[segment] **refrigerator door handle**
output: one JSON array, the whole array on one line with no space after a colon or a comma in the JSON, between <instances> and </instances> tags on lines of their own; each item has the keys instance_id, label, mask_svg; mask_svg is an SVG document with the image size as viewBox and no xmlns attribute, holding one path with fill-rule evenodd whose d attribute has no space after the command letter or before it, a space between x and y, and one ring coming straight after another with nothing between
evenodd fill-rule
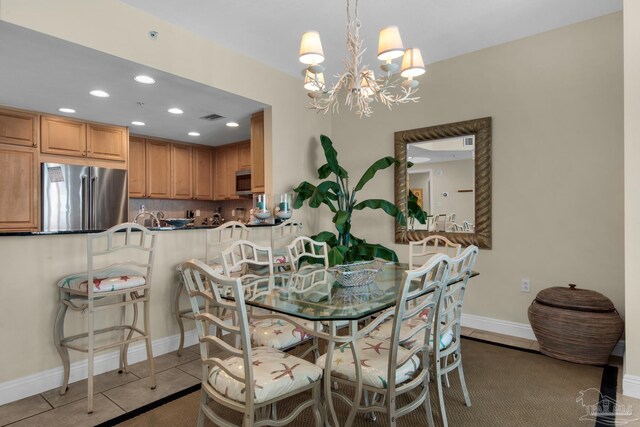
<instances>
[{"instance_id":1,"label":"refrigerator door handle","mask_svg":"<svg viewBox=\"0 0 640 427\"><path fill-rule=\"evenodd\" d=\"M96 229L97 218L96 217L96 207L95 192L96 194L95 185L97 179L98 179L96 175L91 178L90 195L89 201L90 211L90 223L91 229Z\"/></svg>"},{"instance_id":2,"label":"refrigerator door handle","mask_svg":"<svg viewBox=\"0 0 640 427\"><path fill-rule=\"evenodd\" d=\"M82 229L86 230L89 229L89 223L88 200L88 189L86 179L87 181L87 176L83 175L81 178L81 190L82 196L81 201L82 199L81 205L82 225Z\"/></svg>"}]
</instances>

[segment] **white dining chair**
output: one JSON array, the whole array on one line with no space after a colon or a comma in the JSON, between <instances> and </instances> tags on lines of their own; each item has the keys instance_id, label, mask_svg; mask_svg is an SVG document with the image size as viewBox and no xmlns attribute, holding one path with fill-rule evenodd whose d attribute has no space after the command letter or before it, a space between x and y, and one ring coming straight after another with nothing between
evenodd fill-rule
<instances>
[{"instance_id":1,"label":"white dining chair","mask_svg":"<svg viewBox=\"0 0 640 427\"><path fill-rule=\"evenodd\" d=\"M305 409L312 408L316 427L323 425L323 418L320 410L322 369L305 360L272 348L258 347L251 344L244 289L240 279L220 275L199 260L193 260L182 264L182 272L195 317L202 362L202 385L197 426L204 426L205 416L218 426L228 427L234 425L222 417L230 409L243 415L243 426L285 425L292 422ZM284 417L277 418L276 405L283 400L301 394L306 394L303 400L296 399L293 409ZM241 345L234 347L210 332L210 326L238 337ZM236 325L230 325L214 315L216 311L230 311L237 320ZM208 307L218 310L202 311L198 299L206 299ZM232 292L233 302L223 298L221 290ZM216 411L209 405L210 399L225 409ZM223 350L230 357L222 358L218 350Z\"/></svg>"},{"instance_id":2,"label":"white dining chair","mask_svg":"<svg viewBox=\"0 0 640 427\"><path fill-rule=\"evenodd\" d=\"M149 383L151 390L156 388L155 368L151 343L149 308L151 284L157 233L135 223L122 223L103 232L87 235L87 271L67 276L58 282L59 298L59 307L54 326L54 343L62 359L64 371L60 394L64 395L68 389L70 370L69 349L87 353L88 380L87 385L87 413L93 412L94 390L94 367L95 353L109 349L120 348L119 370L126 373L128 369L127 356L129 344L139 341L144 341L149 365ZM65 318L68 309L86 314L87 332L68 336L64 335ZM95 329L95 311L102 311L119 309L120 315L107 314L100 322L101 328ZM138 326L138 303L143 305L143 327ZM126 322L126 310L127 306L132 306L133 312L130 324ZM106 321L118 319L120 323L110 327ZM105 337L96 341L97 336Z\"/></svg>"},{"instance_id":3,"label":"white dining chair","mask_svg":"<svg viewBox=\"0 0 640 427\"><path fill-rule=\"evenodd\" d=\"M451 257L459 256L462 245L452 242L444 236L435 235L431 235L419 241L413 241L409 242L409 268L413 269L425 263L432 255L443 253Z\"/></svg>"},{"instance_id":4,"label":"white dining chair","mask_svg":"<svg viewBox=\"0 0 640 427\"><path fill-rule=\"evenodd\" d=\"M274 262L274 267L276 270L290 267L289 254L286 247L296 238L302 235L303 229L303 223L297 220L290 219L272 227L271 228L271 247L273 252Z\"/></svg>"},{"instance_id":5,"label":"white dining chair","mask_svg":"<svg viewBox=\"0 0 640 427\"><path fill-rule=\"evenodd\" d=\"M328 246L326 242L319 242L305 236L300 236L292 241L287 247L291 267L292 271L295 271L299 268L299 264L304 261L309 262L314 262L322 264L325 268L329 268L328 253Z\"/></svg>"},{"instance_id":6,"label":"white dining chair","mask_svg":"<svg viewBox=\"0 0 640 427\"><path fill-rule=\"evenodd\" d=\"M266 270L267 275L274 275L274 270L273 255L271 247L264 247L247 240L239 240L231 243L222 253L221 257L224 275L229 276L233 274L238 275L244 275L250 273L252 269Z\"/></svg>"},{"instance_id":7,"label":"white dining chair","mask_svg":"<svg viewBox=\"0 0 640 427\"><path fill-rule=\"evenodd\" d=\"M426 410L428 425L434 426L429 394L429 373L430 361L428 341L433 329L439 339L439 329L432 326L438 324L437 308L443 295L443 290L447 283L450 271L450 260L448 256L441 254L433 257L424 265L417 269L404 271L395 306L383 313L357 332L354 348L350 350L351 344L347 342L331 353L331 372L324 373L331 376L331 381L351 386L349 389L363 389L365 398L362 406L360 396L351 399L340 391L333 392L352 407L346 424L350 425L358 412L370 413L377 412L385 413L389 426L396 426L398 418L422 406ZM419 344L410 349L400 346L402 323L422 315L420 323L411 333L408 339L414 339ZM374 338L369 334L385 322L392 325L392 334L389 340ZM428 293L432 296L428 298L423 298L414 306L408 308L407 301ZM319 358L315 363L319 366L325 366L328 353ZM407 403L401 406L399 396L407 393ZM415 389L420 389L415 392L408 393Z\"/></svg>"},{"instance_id":8,"label":"white dining chair","mask_svg":"<svg viewBox=\"0 0 640 427\"><path fill-rule=\"evenodd\" d=\"M206 230L205 253L204 262L221 275L224 273L224 268L222 263L221 254L229 245L238 240L249 240L250 229L243 224L237 221L228 221L218 227ZM174 305L174 313L179 329L179 344L177 352L177 356L181 356L184 348L184 340L185 334L184 323L184 319L193 320L193 313L190 307L180 308L180 301L183 294L184 285L182 282L182 276L179 265L177 268L177 282L178 286L175 294Z\"/></svg>"}]
</instances>

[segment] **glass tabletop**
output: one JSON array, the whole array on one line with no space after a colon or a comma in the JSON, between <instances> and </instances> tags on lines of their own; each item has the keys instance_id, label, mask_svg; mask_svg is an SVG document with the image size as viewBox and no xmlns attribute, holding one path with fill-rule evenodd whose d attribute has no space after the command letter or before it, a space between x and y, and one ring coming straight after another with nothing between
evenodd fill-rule
<instances>
[{"instance_id":1,"label":"glass tabletop","mask_svg":"<svg viewBox=\"0 0 640 427\"><path fill-rule=\"evenodd\" d=\"M344 287L337 283L335 272L318 266L306 266L295 272L276 273L272 276L249 276L242 279L243 287L245 291L245 303L250 306L258 307L308 320L319 321L357 320L382 311L395 305L398 291L402 283L403 272L408 268L408 264L396 263L385 263L373 283L359 286Z\"/></svg>"}]
</instances>

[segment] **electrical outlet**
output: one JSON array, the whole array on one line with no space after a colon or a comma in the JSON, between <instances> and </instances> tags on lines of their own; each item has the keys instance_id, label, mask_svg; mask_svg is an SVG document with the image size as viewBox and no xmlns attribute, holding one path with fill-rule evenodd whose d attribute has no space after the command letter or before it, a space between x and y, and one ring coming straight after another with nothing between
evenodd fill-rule
<instances>
[{"instance_id":1,"label":"electrical outlet","mask_svg":"<svg viewBox=\"0 0 640 427\"><path fill-rule=\"evenodd\" d=\"M530 285L530 280L528 279L522 279L521 282L521 292L526 293L530 293L531 290Z\"/></svg>"}]
</instances>

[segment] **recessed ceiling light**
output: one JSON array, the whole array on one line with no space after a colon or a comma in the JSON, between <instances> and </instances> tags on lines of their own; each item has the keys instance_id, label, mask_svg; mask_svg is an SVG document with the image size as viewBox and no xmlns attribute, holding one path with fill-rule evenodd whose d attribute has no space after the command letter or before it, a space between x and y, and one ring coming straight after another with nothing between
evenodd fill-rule
<instances>
[{"instance_id":1,"label":"recessed ceiling light","mask_svg":"<svg viewBox=\"0 0 640 427\"><path fill-rule=\"evenodd\" d=\"M63 113L76 113L76 110L71 108L63 107L62 107L57 110Z\"/></svg>"},{"instance_id":2,"label":"recessed ceiling light","mask_svg":"<svg viewBox=\"0 0 640 427\"><path fill-rule=\"evenodd\" d=\"M171 107L173 108L168 109L168 112L174 114L183 114L183 111L180 109L175 107Z\"/></svg>"},{"instance_id":3,"label":"recessed ceiling light","mask_svg":"<svg viewBox=\"0 0 640 427\"><path fill-rule=\"evenodd\" d=\"M228 122L227 121L226 126L231 127L238 127L239 125L238 123L234 122Z\"/></svg>"},{"instance_id":4,"label":"recessed ceiling light","mask_svg":"<svg viewBox=\"0 0 640 427\"><path fill-rule=\"evenodd\" d=\"M138 75L134 77L134 80L140 83L147 84L153 84L156 82L155 81L152 77L145 75Z\"/></svg>"},{"instance_id":5,"label":"recessed ceiling light","mask_svg":"<svg viewBox=\"0 0 640 427\"><path fill-rule=\"evenodd\" d=\"M89 92L91 93L90 94L97 97L103 97L105 98L111 96L106 91L100 90L93 90Z\"/></svg>"},{"instance_id":6,"label":"recessed ceiling light","mask_svg":"<svg viewBox=\"0 0 640 427\"><path fill-rule=\"evenodd\" d=\"M187 135L192 136L200 136L200 133L193 131L187 133L189 134Z\"/></svg>"},{"instance_id":7,"label":"recessed ceiling light","mask_svg":"<svg viewBox=\"0 0 640 427\"><path fill-rule=\"evenodd\" d=\"M141 126L145 126L145 123L141 121L132 121L131 123L132 125Z\"/></svg>"}]
</instances>

